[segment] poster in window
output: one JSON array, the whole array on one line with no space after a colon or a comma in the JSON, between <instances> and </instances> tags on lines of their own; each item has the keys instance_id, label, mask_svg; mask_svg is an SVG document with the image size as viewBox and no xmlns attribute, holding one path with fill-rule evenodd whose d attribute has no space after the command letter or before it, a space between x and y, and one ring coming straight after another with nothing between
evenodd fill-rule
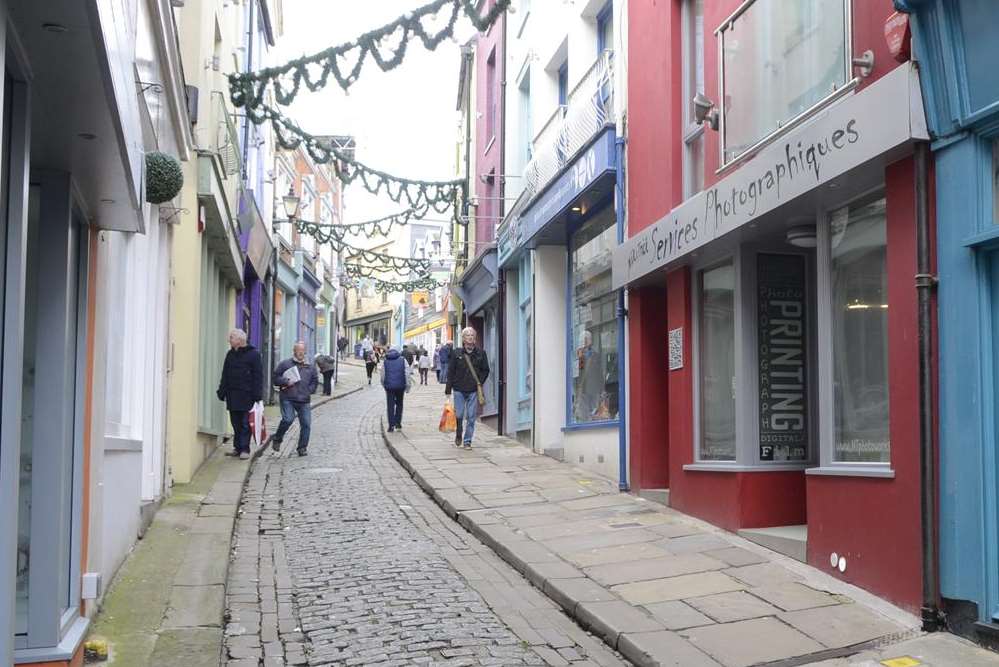
<instances>
[{"instance_id":1,"label":"poster in window","mask_svg":"<svg viewBox=\"0 0 999 667\"><path fill-rule=\"evenodd\" d=\"M678 370L683 368L683 328L677 328L669 331L668 336L668 348L669 370Z\"/></svg>"},{"instance_id":2,"label":"poster in window","mask_svg":"<svg viewBox=\"0 0 999 667\"><path fill-rule=\"evenodd\" d=\"M757 265L757 299L759 386L759 435L760 457L761 461L803 461L808 459L808 420L806 322L805 258L799 255L759 254Z\"/></svg>"}]
</instances>

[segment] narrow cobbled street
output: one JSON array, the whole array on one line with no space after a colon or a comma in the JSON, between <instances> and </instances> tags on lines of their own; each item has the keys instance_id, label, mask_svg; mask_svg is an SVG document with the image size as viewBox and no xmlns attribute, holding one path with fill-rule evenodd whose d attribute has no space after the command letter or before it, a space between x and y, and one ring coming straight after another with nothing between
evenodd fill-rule
<instances>
[{"instance_id":1,"label":"narrow cobbled street","mask_svg":"<svg viewBox=\"0 0 999 667\"><path fill-rule=\"evenodd\" d=\"M295 456L295 431L286 440L281 454L264 453L250 476L238 521L227 590L226 651L230 667L266 665L618 665L627 663L577 626L540 592L434 504L390 455L380 434L384 395L379 387L366 388L315 410L308 457Z\"/></svg>"}]
</instances>

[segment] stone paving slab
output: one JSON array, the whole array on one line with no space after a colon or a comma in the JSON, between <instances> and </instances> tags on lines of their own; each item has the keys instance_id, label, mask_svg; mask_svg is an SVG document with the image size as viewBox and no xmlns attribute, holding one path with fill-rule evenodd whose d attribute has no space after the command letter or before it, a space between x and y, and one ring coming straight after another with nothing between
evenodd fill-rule
<instances>
[{"instance_id":1,"label":"stone paving slab","mask_svg":"<svg viewBox=\"0 0 999 667\"><path fill-rule=\"evenodd\" d=\"M914 630L918 621L911 615L860 593L874 605L869 607L844 594L852 588L729 533L631 495L619 493L614 481L537 454L479 423L471 452L452 447L449 435L435 431L442 398L437 387L420 387L407 397L407 414L424 416L400 433L382 433L388 448L408 471L420 467L414 478L435 479L420 485L440 506L569 613L636 664L742 665L814 655Z\"/></svg>"}]
</instances>

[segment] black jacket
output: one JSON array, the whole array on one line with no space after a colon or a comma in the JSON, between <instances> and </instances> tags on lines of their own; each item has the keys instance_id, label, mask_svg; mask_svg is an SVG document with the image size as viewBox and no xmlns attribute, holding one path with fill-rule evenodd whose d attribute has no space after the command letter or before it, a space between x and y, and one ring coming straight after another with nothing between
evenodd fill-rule
<instances>
[{"instance_id":1,"label":"black jacket","mask_svg":"<svg viewBox=\"0 0 999 667\"><path fill-rule=\"evenodd\" d=\"M478 382L484 384L489 374L489 367L486 353L481 348L475 347L471 353L467 353L463 347L455 347L451 352L448 367L448 375L445 390L445 394L450 394L452 390L468 393L476 392L477 388L476 380L469 368L469 364L464 360L467 354L478 378Z\"/></svg>"},{"instance_id":2,"label":"black jacket","mask_svg":"<svg viewBox=\"0 0 999 667\"><path fill-rule=\"evenodd\" d=\"M273 371L272 381L275 386L280 388L280 398L299 403L310 403L312 395L318 387L318 370L315 364L309 363L306 359L305 363L297 363L293 357L281 361ZM293 366L297 366L300 378L300 382L285 387L284 373Z\"/></svg>"},{"instance_id":3,"label":"black jacket","mask_svg":"<svg viewBox=\"0 0 999 667\"><path fill-rule=\"evenodd\" d=\"M230 349L225 358L222 375L217 393L218 399L226 401L227 409L233 411L245 411L250 409L254 403L263 399L263 390L262 361L259 352L250 344L238 349Z\"/></svg>"}]
</instances>

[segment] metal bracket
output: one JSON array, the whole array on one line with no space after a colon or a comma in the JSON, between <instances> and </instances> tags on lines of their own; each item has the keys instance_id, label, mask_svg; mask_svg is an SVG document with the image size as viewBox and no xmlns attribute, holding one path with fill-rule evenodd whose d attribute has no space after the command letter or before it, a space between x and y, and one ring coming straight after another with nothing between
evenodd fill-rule
<instances>
[{"instance_id":1,"label":"metal bracket","mask_svg":"<svg viewBox=\"0 0 999 667\"><path fill-rule=\"evenodd\" d=\"M858 57L854 57L852 60L852 65L859 69L861 76L865 78L869 76L874 68L875 60L874 54L872 50L866 50Z\"/></svg>"},{"instance_id":2,"label":"metal bracket","mask_svg":"<svg viewBox=\"0 0 999 667\"><path fill-rule=\"evenodd\" d=\"M161 83L151 82L137 81L137 83L140 87L140 92L144 93L150 90L157 94L162 93L163 87Z\"/></svg>"},{"instance_id":3,"label":"metal bracket","mask_svg":"<svg viewBox=\"0 0 999 667\"><path fill-rule=\"evenodd\" d=\"M159 221L164 224L180 224L179 215L189 213L189 209L159 205Z\"/></svg>"},{"instance_id":4,"label":"metal bracket","mask_svg":"<svg viewBox=\"0 0 999 667\"><path fill-rule=\"evenodd\" d=\"M915 275L915 285L917 289L926 288L931 288L936 287L939 282L939 278L932 274L926 274L923 273Z\"/></svg>"}]
</instances>

